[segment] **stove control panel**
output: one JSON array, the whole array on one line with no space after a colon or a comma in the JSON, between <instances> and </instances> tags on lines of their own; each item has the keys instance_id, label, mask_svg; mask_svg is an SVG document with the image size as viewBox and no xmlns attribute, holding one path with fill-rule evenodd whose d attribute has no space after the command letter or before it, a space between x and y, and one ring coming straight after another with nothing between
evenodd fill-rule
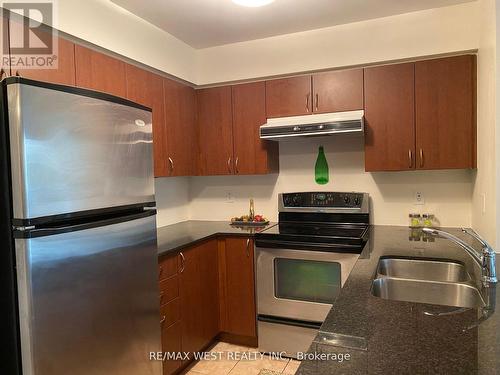
<instances>
[{"instance_id":1,"label":"stove control panel","mask_svg":"<svg viewBox=\"0 0 500 375\"><path fill-rule=\"evenodd\" d=\"M283 207L288 208L316 208L345 209L361 209L366 194L353 192L302 192L298 193L285 193L281 195Z\"/></svg>"}]
</instances>

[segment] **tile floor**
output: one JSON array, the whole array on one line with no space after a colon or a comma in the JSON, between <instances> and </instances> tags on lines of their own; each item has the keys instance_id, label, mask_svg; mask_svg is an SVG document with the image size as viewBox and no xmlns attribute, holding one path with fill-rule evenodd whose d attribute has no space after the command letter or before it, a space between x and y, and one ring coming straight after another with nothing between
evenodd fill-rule
<instances>
[{"instance_id":1,"label":"tile floor","mask_svg":"<svg viewBox=\"0 0 500 375\"><path fill-rule=\"evenodd\" d=\"M278 374L291 375L295 374L300 364L300 361L285 359L273 359L267 356L260 358L260 353L257 352L255 348L251 348L220 342L209 351L212 352L222 353L221 357L214 360L202 360L189 367L184 373L186 375L258 375L263 369L270 370ZM235 353L231 355L227 355L228 352Z\"/></svg>"}]
</instances>

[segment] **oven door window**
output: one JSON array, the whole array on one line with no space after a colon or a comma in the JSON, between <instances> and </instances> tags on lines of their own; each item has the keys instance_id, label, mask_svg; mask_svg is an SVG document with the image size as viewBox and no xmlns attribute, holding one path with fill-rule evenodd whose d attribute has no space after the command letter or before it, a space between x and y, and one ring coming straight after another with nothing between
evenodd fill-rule
<instances>
[{"instance_id":1,"label":"oven door window","mask_svg":"<svg viewBox=\"0 0 500 375\"><path fill-rule=\"evenodd\" d=\"M335 262L305 260L299 259L275 258L274 261L275 281L274 279L275 295L277 298L320 303L332 304L340 292L341 286L341 267L339 263Z\"/></svg>"}]
</instances>

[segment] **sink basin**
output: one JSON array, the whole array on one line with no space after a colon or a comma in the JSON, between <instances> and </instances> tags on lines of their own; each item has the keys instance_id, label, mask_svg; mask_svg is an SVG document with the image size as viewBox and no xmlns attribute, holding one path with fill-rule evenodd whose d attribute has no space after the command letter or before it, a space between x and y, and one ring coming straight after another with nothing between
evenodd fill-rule
<instances>
[{"instance_id":1,"label":"sink basin","mask_svg":"<svg viewBox=\"0 0 500 375\"><path fill-rule=\"evenodd\" d=\"M384 258L379 261L377 272L377 276L381 276L432 281L455 282L462 282L469 281L470 277L463 264L457 262L419 259L401 258Z\"/></svg>"},{"instance_id":2,"label":"sink basin","mask_svg":"<svg viewBox=\"0 0 500 375\"><path fill-rule=\"evenodd\" d=\"M439 305L468 308L479 308L485 306L484 302L479 291L471 284L422 280L382 277L374 280L372 287L372 295L389 300L412 302Z\"/></svg>"}]
</instances>

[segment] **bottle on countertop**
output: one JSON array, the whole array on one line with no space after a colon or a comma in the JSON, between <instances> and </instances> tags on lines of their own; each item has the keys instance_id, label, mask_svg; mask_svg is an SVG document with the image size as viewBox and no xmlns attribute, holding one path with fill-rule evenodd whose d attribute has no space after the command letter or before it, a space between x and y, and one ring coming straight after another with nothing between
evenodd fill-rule
<instances>
[{"instance_id":1,"label":"bottle on countertop","mask_svg":"<svg viewBox=\"0 0 500 375\"><path fill-rule=\"evenodd\" d=\"M254 201L253 198L250 198L250 202L249 217L249 221L253 221L255 217Z\"/></svg>"}]
</instances>

